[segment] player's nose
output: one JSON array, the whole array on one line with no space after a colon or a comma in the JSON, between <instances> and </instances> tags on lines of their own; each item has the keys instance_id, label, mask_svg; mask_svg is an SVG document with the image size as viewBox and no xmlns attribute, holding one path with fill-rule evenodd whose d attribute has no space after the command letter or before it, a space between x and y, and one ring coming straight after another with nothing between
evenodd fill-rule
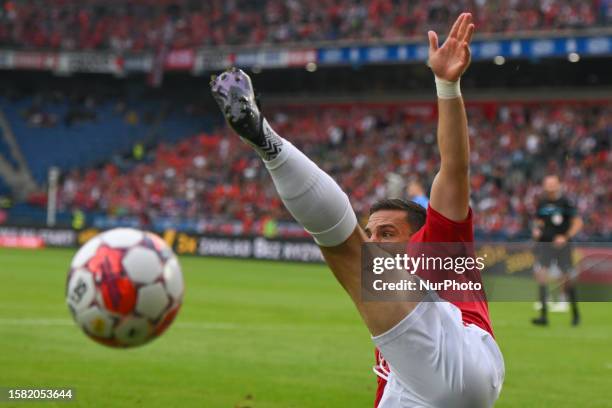
<instances>
[{"instance_id":1,"label":"player's nose","mask_svg":"<svg viewBox=\"0 0 612 408\"><path fill-rule=\"evenodd\" d=\"M370 243L374 243L381 242L380 237L379 238L376 234L372 234L371 236L366 239L366 242Z\"/></svg>"}]
</instances>

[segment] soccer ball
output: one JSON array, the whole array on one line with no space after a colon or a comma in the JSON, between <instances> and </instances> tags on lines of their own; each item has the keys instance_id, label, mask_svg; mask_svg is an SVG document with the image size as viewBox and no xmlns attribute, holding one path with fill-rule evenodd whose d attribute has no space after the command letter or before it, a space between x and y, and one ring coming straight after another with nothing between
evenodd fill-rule
<instances>
[{"instance_id":1,"label":"soccer ball","mask_svg":"<svg viewBox=\"0 0 612 408\"><path fill-rule=\"evenodd\" d=\"M77 324L89 337L98 342L111 347L131 347L144 344L162 334L174 320L181 306L184 289L184 283L178 260L169 246L157 235L139 230L126 228L117 228L100 234L89 240L76 254L72 260L66 284L66 298L68 306Z\"/></svg>"}]
</instances>

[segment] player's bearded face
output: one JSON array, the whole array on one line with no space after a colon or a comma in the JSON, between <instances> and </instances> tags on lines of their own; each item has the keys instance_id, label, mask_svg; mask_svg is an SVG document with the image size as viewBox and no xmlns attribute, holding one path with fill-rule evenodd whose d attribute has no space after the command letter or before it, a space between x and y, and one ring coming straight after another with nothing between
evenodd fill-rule
<instances>
[{"instance_id":1,"label":"player's bearded face","mask_svg":"<svg viewBox=\"0 0 612 408\"><path fill-rule=\"evenodd\" d=\"M368 238L368 242L407 242L412 234L412 230L406 218L406 212L399 210L381 210L370 215L365 231Z\"/></svg>"}]
</instances>

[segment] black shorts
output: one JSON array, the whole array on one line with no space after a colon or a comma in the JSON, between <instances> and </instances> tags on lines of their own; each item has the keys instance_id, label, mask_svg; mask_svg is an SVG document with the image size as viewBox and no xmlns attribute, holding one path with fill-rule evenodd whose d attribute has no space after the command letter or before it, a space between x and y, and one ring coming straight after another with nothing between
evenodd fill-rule
<instances>
[{"instance_id":1,"label":"black shorts","mask_svg":"<svg viewBox=\"0 0 612 408\"><path fill-rule=\"evenodd\" d=\"M551 242L541 242L536 244L535 252L537 264L543 267L549 267L555 262L562 272L568 272L573 268L572 255L572 248L570 244L567 244L562 247L557 248Z\"/></svg>"}]
</instances>

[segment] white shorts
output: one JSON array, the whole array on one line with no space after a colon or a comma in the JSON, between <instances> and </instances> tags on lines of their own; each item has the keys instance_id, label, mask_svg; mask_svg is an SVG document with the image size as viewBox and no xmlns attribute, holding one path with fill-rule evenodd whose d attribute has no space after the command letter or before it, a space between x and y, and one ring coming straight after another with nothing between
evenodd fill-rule
<instances>
[{"instance_id":1,"label":"white shorts","mask_svg":"<svg viewBox=\"0 0 612 408\"><path fill-rule=\"evenodd\" d=\"M438 408L469 408L492 407L497 399L501 390L505 372L503 357L495 341L489 333L472 324L465 326L462 321L461 312L456 306L444 301L423 301L396 326L373 339L390 368L389 379L378 408L413 408L417 407Z\"/></svg>"}]
</instances>

